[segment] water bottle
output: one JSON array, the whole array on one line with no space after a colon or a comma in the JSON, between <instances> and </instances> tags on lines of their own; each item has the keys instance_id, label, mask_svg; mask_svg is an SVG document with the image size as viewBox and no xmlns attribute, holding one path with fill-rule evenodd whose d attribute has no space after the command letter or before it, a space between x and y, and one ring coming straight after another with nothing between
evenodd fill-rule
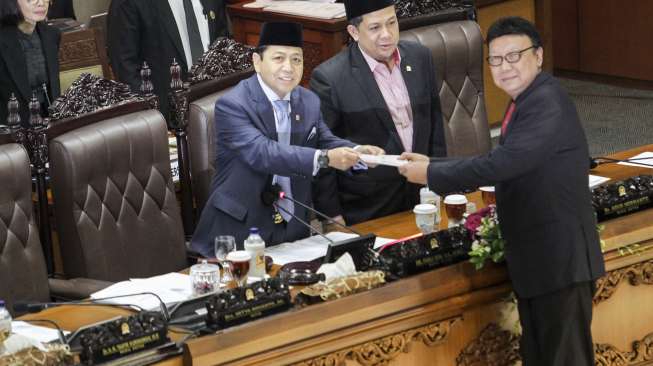
<instances>
[{"instance_id":1,"label":"water bottle","mask_svg":"<svg viewBox=\"0 0 653 366\"><path fill-rule=\"evenodd\" d=\"M11 333L12 328L11 323L12 325L12 319L11 315L5 307L5 302L2 300L0 300L0 348L2 348L2 343L8 338Z\"/></svg>"},{"instance_id":2,"label":"water bottle","mask_svg":"<svg viewBox=\"0 0 653 366\"><path fill-rule=\"evenodd\" d=\"M249 276L263 278L266 272L265 267L265 256L264 251L265 247L265 243L259 234L259 229L254 227L250 228L250 234L244 242L244 249L249 252L251 257L250 262Z\"/></svg>"}]
</instances>

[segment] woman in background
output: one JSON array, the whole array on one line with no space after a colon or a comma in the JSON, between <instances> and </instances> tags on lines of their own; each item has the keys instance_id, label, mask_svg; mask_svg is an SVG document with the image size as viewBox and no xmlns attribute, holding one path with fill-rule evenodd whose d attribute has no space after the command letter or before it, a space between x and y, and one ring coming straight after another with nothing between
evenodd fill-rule
<instances>
[{"instance_id":1,"label":"woman in background","mask_svg":"<svg viewBox=\"0 0 653 366\"><path fill-rule=\"evenodd\" d=\"M0 124L6 124L7 116L7 104L12 94L16 96L20 105L20 114L22 126L29 126L29 102L34 94L41 104L41 116L47 116L47 109L52 101L60 95L58 51L61 36L58 30L45 24L46 17L49 5L49 0L0 0Z\"/></svg>"}]
</instances>

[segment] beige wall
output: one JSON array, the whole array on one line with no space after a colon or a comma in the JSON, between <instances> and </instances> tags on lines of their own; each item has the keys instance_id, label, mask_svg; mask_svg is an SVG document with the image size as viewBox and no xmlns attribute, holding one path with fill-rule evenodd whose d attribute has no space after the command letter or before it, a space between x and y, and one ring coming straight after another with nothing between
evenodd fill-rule
<instances>
[{"instance_id":1,"label":"beige wall","mask_svg":"<svg viewBox=\"0 0 653 366\"><path fill-rule=\"evenodd\" d=\"M79 21L86 24L92 15L108 11L110 0L73 0L74 8L76 16Z\"/></svg>"}]
</instances>

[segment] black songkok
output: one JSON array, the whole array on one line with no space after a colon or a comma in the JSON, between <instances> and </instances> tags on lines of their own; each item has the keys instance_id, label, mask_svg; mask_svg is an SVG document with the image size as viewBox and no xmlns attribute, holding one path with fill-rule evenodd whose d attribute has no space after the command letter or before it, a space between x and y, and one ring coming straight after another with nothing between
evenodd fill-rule
<instances>
[{"instance_id":1,"label":"black songkok","mask_svg":"<svg viewBox=\"0 0 653 366\"><path fill-rule=\"evenodd\" d=\"M347 17L347 19L350 20L368 13L376 11L396 4L394 0L346 0L344 1Z\"/></svg>"},{"instance_id":2,"label":"black songkok","mask_svg":"<svg viewBox=\"0 0 653 366\"><path fill-rule=\"evenodd\" d=\"M267 46L280 46L303 47L303 28L301 24L289 22L267 22L262 25L258 46L258 47Z\"/></svg>"}]
</instances>

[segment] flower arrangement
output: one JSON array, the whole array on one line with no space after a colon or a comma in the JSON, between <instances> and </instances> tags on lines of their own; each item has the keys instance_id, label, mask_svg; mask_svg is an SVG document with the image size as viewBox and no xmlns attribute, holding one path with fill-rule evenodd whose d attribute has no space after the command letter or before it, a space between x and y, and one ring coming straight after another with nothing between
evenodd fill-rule
<instances>
[{"instance_id":1,"label":"flower arrangement","mask_svg":"<svg viewBox=\"0 0 653 366\"><path fill-rule=\"evenodd\" d=\"M473 236L474 241L469 252L470 262L474 264L477 270L482 269L488 259L496 263L500 262L504 260L504 247L505 243L502 237L496 212L496 208L493 204L468 216L465 223L465 226Z\"/></svg>"}]
</instances>

